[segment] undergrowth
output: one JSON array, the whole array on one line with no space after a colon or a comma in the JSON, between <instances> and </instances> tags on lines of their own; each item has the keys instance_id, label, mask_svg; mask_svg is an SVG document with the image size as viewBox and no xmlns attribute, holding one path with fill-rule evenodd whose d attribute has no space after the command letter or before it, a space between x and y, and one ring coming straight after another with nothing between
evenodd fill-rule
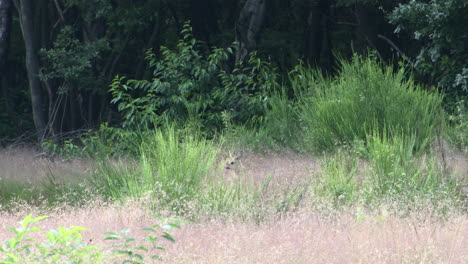
<instances>
[{"instance_id":1,"label":"undergrowth","mask_svg":"<svg viewBox=\"0 0 468 264\"><path fill-rule=\"evenodd\" d=\"M250 71L239 72L239 76L225 76L219 81L215 75L223 70L216 61L225 59L225 51L217 50L207 58L197 57L200 64L196 71L201 71L203 64L214 72L190 72L183 80L188 83L196 75L194 86L178 87L177 96L182 96L186 104L169 101L157 102L165 111L152 111L150 106L153 99L133 102L134 90L143 89L148 98L155 92L166 98L170 94L167 86L174 87L176 79L162 70L167 69L182 77L179 67L170 61L189 60L197 49L197 44L181 41L177 51L166 51L165 59L159 63L153 62L156 79L151 82L132 81L126 84L121 80L113 84L112 91L126 120L125 127L112 128L104 124L99 131L89 132L82 137L80 147L68 140L63 149L56 148L53 142L46 143L45 147L54 152L67 157L75 155L95 160L91 174L78 189L67 183L56 184L52 179L41 194L58 201L68 193L74 193L72 200L78 201L92 194L114 202L143 197L151 197L151 207L165 210L194 219L206 217L253 219L261 221L271 215L283 214L301 207L314 207L319 201L328 200L332 209L344 206L381 204L395 196L409 204L412 200L425 199L437 206L442 198L462 206L466 199L463 189L464 182L453 178L440 164L430 147L444 127L441 108L442 96L435 92L428 92L416 85L404 71L382 66L371 56L367 58L356 57L350 62L342 61L339 73L336 77L326 76L300 64L292 71L282 90L273 89L274 84L263 79L254 82L254 72L271 70L268 65L253 59ZM319 154L324 160L320 171L301 183L294 182L273 191L268 178L260 185L240 174L231 179L225 177L221 149L244 149L258 151L279 151L290 149L301 152ZM244 123L226 107L216 108L210 104L209 112L190 112L192 106L200 103L201 98L194 96L208 81L219 84L214 91L203 90L203 98L213 96L227 84L234 90L236 78L253 86L239 92L236 98L252 97L251 106L241 111L254 111ZM14 198L36 199L32 191L0 180L0 187L11 190L0 194L3 203ZM456 141L463 142L460 132L465 128L462 110L454 127ZM186 58L177 58L177 52L185 54ZM172 119L169 111L178 117Z\"/></svg>"},{"instance_id":2,"label":"undergrowth","mask_svg":"<svg viewBox=\"0 0 468 264\"><path fill-rule=\"evenodd\" d=\"M149 227L142 229L148 234L145 238L138 240L130 236L130 229L125 229L119 232L109 232L105 233L105 240L115 241L110 250L95 245L91 245L87 242L83 240L82 232L89 229L77 226L67 227L60 227L50 230L43 236L37 239L33 238L33 235L42 231L42 229L36 225L48 217L44 216L34 217L28 214L20 223L20 227L7 227L7 229L13 233L12 237L4 242L0 247L0 263L5 264L44 263L148 263L155 259L161 259L158 252L165 249L157 244L160 243L159 238L163 238L172 242L176 242L169 232L176 228L180 229L180 223L185 222L177 218L170 219L166 219L156 216L159 223L154 224Z\"/></svg>"}]
</instances>

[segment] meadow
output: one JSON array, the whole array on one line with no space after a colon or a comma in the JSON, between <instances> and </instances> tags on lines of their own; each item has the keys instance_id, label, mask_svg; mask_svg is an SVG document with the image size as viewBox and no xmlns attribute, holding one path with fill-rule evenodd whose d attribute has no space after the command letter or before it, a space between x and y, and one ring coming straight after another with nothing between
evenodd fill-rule
<instances>
[{"instance_id":1,"label":"meadow","mask_svg":"<svg viewBox=\"0 0 468 264\"><path fill-rule=\"evenodd\" d=\"M17 144L0 152L0 240L8 241L0 246L0 263L152 263L156 260L171 263L464 263L468 261L467 173L468 169L467 151L468 120L464 101L458 101L456 114L449 114L444 110L443 97L438 91L425 89L416 84L408 72L378 63L372 56L363 58L355 56L351 61L342 61L338 75L331 77L299 64L281 85L266 82L274 88L254 96L225 94L245 108L245 113L201 107L213 103L205 98L181 103L152 102L152 86L135 81L122 84L123 79L116 79L111 90L125 118L121 128L102 127L60 143L45 141L40 148ZM123 85L132 85L149 94L140 102L131 101ZM150 102L168 108L167 115L155 117L149 114ZM229 88L235 81L224 75L223 84ZM215 91L208 98L219 99Z\"/></svg>"}]
</instances>

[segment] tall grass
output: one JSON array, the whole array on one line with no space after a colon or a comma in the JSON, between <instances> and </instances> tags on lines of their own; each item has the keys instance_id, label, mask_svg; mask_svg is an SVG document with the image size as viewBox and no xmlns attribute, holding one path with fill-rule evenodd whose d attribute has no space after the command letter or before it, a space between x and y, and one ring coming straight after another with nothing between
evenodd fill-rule
<instances>
[{"instance_id":1,"label":"tall grass","mask_svg":"<svg viewBox=\"0 0 468 264\"><path fill-rule=\"evenodd\" d=\"M143 178L150 182L154 182L155 192L156 196L166 202L171 203L178 202L172 206L179 208L184 207L184 203L193 199L200 191L201 185L208 175L210 169L214 167L216 157L219 151L213 142L202 138L196 134L191 135L178 133L173 126L169 126L162 130L155 131L152 138L142 146L141 165L143 173Z\"/></svg>"},{"instance_id":2,"label":"tall grass","mask_svg":"<svg viewBox=\"0 0 468 264\"><path fill-rule=\"evenodd\" d=\"M374 188L373 192L377 195L396 194L406 193L416 197L419 194L432 194L438 191L453 187L453 181L444 172L443 168L438 162L435 156L431 153L421 156L414 156L413 151L416 140L414 136L408 137L402 134L395 135L391 138L385 135L380 135L376 129L373 134L369 136L368 143L368 150L370 159L371 167L370 181ZM455 193L453 188L451 191Z\"/></svg>"},{"instance_id":3,"label":"tall grass","mask_svg":"<svg viewBox=\"0 0 468 264\"><path fill-rule=\"evenodd\" d=\"M357 157L352 155L346 151L340 150L331 157L327 157L323 160L317 182L314 186L316 195L325 197L331 201L336 205L349 203L355 200L358 196L357 192L359 188L358 181L358 172L359 162Z\"/></svg>"},{"instance_id":4,"label":"tall grass","mask_svg":"<svg viewBox=\"0 0 468 264\"><path fill-rule=\"evenodd\" d=\"M229 132L225 134L226 143L232 145L233 141L237 144L257 152L261 152L267 150L274 150L278 151L286 147L301 151L301 135L302 131L300 125L298 111L298 102L293 98L289 98L284 89L280 92L274 93L268 101L266 105L265 114L261 119L252 120L248 125L239 125L231 128Z\"/></svg>"},{"instance_id":5,"label":"tall grass","mask_svg":"<svg viewBox=\"0 0 468 264\"><path fill-rule=\"evenodd\" d=\"M230 181L213 178L205 185L205 189L199 197L198 201L197 201L195 217L200 217L204 216L211 217L219 217L228 219L231 218L237 218L244 219L251 215L252 215L252 209L256 207L257 197L255 186L246 179L240 178ZM256 210L256 213L261 213Z\"/></svg>"},{"instance_id":6,"label":"tall grass","mask_svg":"<svg viewBox=\"0 0 468 264\"><path fill-rule=\"evenodd\" d=\"M199 193L202 181L207 177L209 170L213 168L218 151L214 143L203 138L198 135L180 132L170 125L153 132L143 140L140 149L140 159L134 164L129 166L119 162L115 163L109 160L101 161L93 178L93 183L105 196L115 199L131 196L140 197L150 193L157 199L176 210L176 211L184 207L185 202L191 200Z\"/></svg>"},{"instance_id":7,"label":"tall grass","mask_svg":"<svg viewBox=\"0 0 468 264\"><path fill-rule=\"evenodd\" d=\"M92 173L90 179L91 184L96 191L105 198L114 200L123 199L130 197L141 197L145 192L149 191L151 183L143 182L141 170L138 168L138 164L131 160L113 160L109 158L105 158L99 157L95 165L95 168Z\"/></svg>"},{"instance_id":8,"label":"tall grass","mask_svg":"<svg viewBox=\"0 0 468 264\"><path fill-rule=\"evenodd\" d=\"M312 92L302 98L300 116L304 123L305 129L305 140L310 148L320 151L334 150L340 144L350 144L356 140L365 140L375 127L381 135L393 136L393 132L400 132L407 136L414 135L415 139L414 149L417 151L425 148L436 138L436 129L441 123L441 105L442 99L439 94L425 91L415 84L405 73L403 69L396 71L391 67L382 66L371 57L363 58L355 56L351 62L341 61L341 70L335 79L323 80L317 84L316 75L304 75L305 78L316 78L310 80Z\"/></svg>"},{"instance_id":9,"label":"tall grass","mask_svg":"<svg viewBox=\"0 0 468 264\"><path fill-rule=\"evenodd\" d=\"M297 112L297 102L293 99L288 98L284 89L283 92L275 94L268 102L268 108L265 112L265 120L261 127L270 138L280 146L283 147L288 146L296 148L300 141L298 139L300 136L300 127L299 118Z\"/></svg>"},{"instance_id":10,"label":"tall grass","mask_svg":"<svg viewBox=\"0 0 468 264\"><path fill-rule=\"evenodd\" d=\"M415 136L407 136L402 133L394 133L390 137L384 128L383 135L375 128L371 134L367 136L365 148L353 148L345 150L341 149L336 153L326 158L322 164L317 183L314 187L316 196L323 197L337 205L354 203L375 204L385 203L389 201L409 205L418 199L437 204L439 199L446 201L452 201L455 205L463 198L457 185L457 180L450 177L439 162L436 156L431 151L418 155L414 155Z\"/></svg>"},{"instance_id":11,"label":"tall grass","mask_svg":"<svg viewBox=\"0 0 468 264\"><path fill-rule=\"evenodd\" d=\"M445 122L445 127L444 131L446 135L445 135L449 142L465 153L468 153L468 100L461 100L455 103L455 110L453 114L447 117L447 122Z\"/></svg>"}]
</instances>

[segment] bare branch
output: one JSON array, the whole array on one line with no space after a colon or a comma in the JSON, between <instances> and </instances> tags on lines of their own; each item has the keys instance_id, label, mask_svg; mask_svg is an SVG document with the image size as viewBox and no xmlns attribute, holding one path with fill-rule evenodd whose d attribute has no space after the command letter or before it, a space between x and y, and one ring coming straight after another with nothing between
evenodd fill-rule
<instances>
[{"instance_id":1,"label":"bare branch","mask_svg":"<svg viewBox=\"0 0 468 264\"><path fill-rule=\"evenodd\" d=\"M64 14L61 8L59 2L58 4L58 0L54 0L55 5L58 12L61 20L64 22L65 22Z\"/></svg>"},{"instance_id":2,"label":"bare branch","mask_svg":"<svg viewBox=\"0 0 468 264\"><path fill-rule=\"evenodd\" d=\"M376 36L388 42L403 58L403 59L407 60L413 65L414 65L412 61L406 56L404 52L401 51L395 43L388 38L380 34L379 34Z\"/></svg>"}]
</instances>

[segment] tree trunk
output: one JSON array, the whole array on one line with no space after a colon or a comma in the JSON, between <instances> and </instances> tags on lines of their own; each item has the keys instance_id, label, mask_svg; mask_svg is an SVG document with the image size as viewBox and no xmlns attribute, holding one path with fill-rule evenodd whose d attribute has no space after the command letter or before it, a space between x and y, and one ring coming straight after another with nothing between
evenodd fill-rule
<instances>
[{"instance_id":1,"label":"tree trunk","mask_svg":"<svg viewBox=\"0 0 468 264\"><path fill-rule=\"evenodd\" d=\"M236 55L236 62L243 61L250 52L255 49L257 40L264 21L266 9L266 0L247 0L241 12L238 20L236 26L236 39L239 46Z\"/></svg>"},{"instance_id":2,"label":"tree trunk","mask_svg":"<svg viewBox=\"0 0 468 264\"><path fill-rule=\"evenodd\" d=\"M320 11L320 6L318 2L314 1L310 1L309 12L306 21L306 26L304 34L304 58L307 63L313 65L318 66L320 59L320 55L322 48L322 40L323 34L321 25L322 19L322 15Z\"/></svg>"},{"instance_id":3,"label":"tree trunk","mask_svg":"<svg viewBox=\"0 0 468 264\"><path fill-rule=\"evenodd\" d=\"M42 110L42 101L43 101L39 77L38 78L39 70L39 62L37 52L37 41L36 39L32 21L33 16L32 7L32 0L16 0L15 5L18 11L21 29L25 45L26 55L26 66L30 91L34 123L40 139L42 141L42 136L45 131L46 123L44 114Z\"/></svg>"},{"instance_id":4,"label":"tree trunk","mask_svg":"<svg viewBox=\"0 0 468 264\"><path fill-rule=\"evenodd\" d=\"M331 69L333 63L332 46L330 34L331 33L329 20L330 14L330 2L325 0L310 0L308 7L309 11L306 20L306 26L304 34L304 60L309 64L320 67L322 70L327 71Z\"/></svg>"},{"instance_id":5,"label":"tree trunk","mask_svg":"<svg viewBox=\"0 0 468 264\"><path fill-rule=\"evenodd\" d=\"M14 117L14 112L10 100L8 90L8 84L6 72L5 67L9 52L10 45L11 27L11 0L0 0L0 89L4 98L5 102L5 108L8 116L13 119ZM19 124L16 121L15 124Z\"/></svg>"},{"instance_id":6,"label":"tree trunk","mask_svg":"<svg viewBox=\"0 0 468 264\"><path fill-rule=\"evenodd\" d=\"M87 93L81 89L74 88L72 92L76 93L76 96L80 96L84 99L81 103L75 104L72 102L70 103L71 111L71 115L74 115L72 125L73 129L77 129L83 127L83 125L88 126L92 126L98 124L99 114L92 112L94 110L93 105L89 105L89 107L86 107L82 104L92 104L98 96L102 87L99 87L99 78L104 70L103 60L98 57L92 60L91 63L92 73L97 82L93 85L92 90ZM83 30L85 44L91 44L105 37L107 29L106 18L98 16L98 10L97 6L93 5L91 6L94 7L87 11L88 14L92 19L84 21ZM114 61L116 64L121 55L117 55ZM113 65L111 65L110 70L113 71ZM87 96L88 100L84 100ZM126 46L124 43L123 48Z\"/></svg>"},{"instance_id":7,"label":"tree trunk","mask_svg":"<svg viewBox=\"0 0 468 264\"><path fill-rule=\"evenodd\" d=\"M2 74L5 66L9 50L10 43L11 25L11 0L0 0L0 71Z\"/></svg>"}]
</instances>

